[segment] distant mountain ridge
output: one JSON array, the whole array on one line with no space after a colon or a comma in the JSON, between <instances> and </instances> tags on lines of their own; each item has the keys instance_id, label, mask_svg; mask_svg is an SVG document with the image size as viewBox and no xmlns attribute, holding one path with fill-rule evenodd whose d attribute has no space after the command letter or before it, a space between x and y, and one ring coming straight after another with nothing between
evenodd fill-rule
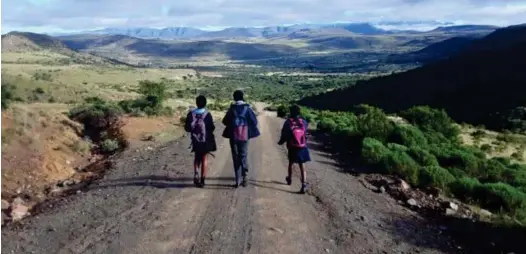
<instances>
[{"instance_id":1,"label":"distant mountain ridge","mask_svg":"<svg viewBox=\"0 0 526 254\"><path fill-rule=\"evenodd\" d=\"M97 30L68 34L66 35L83 34L119 35L123 35L145 39L213 39L236 38L258 38L256 37L266 38L280 36L286 37L294 33L305 30L316 31L317 33L332 32L336 29L359 35L386 35L398 33L419 33L416 31L409 31L401 30L399 31L383 29L369 23L336 23L332 24L299 24L287 26L247 27L233 27L227 28L217 31L208 31L196 28L188 27L172 27L159 29L155 28L108 28ZM497 29L498 27L482 25L468 25L466 26L455 26L441 27L428 32L439 33L459 33L482 32L489 33ZM398 24L385 22L383 24Z\"/></svg>"}]
</instances>

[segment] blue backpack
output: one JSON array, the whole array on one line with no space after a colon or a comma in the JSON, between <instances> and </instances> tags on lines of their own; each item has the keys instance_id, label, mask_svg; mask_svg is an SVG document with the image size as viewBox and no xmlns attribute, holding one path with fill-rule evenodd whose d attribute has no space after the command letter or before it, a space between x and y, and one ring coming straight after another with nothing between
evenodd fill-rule
<instances>
[{"instance_id":1,"label":"blue backpack","mask_svg":"<svg viewBox=\"0 0 526 254\"><path fill-rule=\"evenodd\" d=\"M247 109L248 111L248 106L244 106L246 107L243 107L243 111L239 115L235 107L232 107L233 117L233 139L236 141L248 141L248 121L246 117Z\"/></svg>"}]
</instances>

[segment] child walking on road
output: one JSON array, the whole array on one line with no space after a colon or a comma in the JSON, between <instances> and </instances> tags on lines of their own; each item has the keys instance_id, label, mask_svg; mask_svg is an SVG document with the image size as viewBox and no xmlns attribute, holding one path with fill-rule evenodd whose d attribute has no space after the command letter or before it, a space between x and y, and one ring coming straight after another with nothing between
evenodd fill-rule
<instances>
[{"instance_id":1,"label":"child walking on road","mask_svg":"<svg viewBox=\"0 0 526 254\"><path fill-rule=\"evenodd\" d=\"M294 163L298 164L301 171L301 182L302 184L300 193L304 194L307 190L309 188L306 177L306 172L305 163L311 160L309 152L306 143L306 133L308 125L307 121L301 117L300 108L296 105L290 106L290 116L285 122L281 131L281 137L278 143L280 145L287 143L289 165L288 166L288 176L285 178L288 185L292 185L292 168Z\"/></svg>"},{"instance_id":2,"label":"child walking on road","mask_svg":"<svg viewBox=\"0 0 526 254\"><path fill-rule=\"evenodd\" d=\"M194 184L199 187L204 187L207 170L207 154L217 150L214 134L215 127L212 116L206 109L207 100L205 96L200 95L196 99L196 104L197 108L188 113L185 124L185 130L191 133L192 151L195 155L194 160ZM199 179L199 169L201 169L201 176Z\"/></svg>"}]
</instances>

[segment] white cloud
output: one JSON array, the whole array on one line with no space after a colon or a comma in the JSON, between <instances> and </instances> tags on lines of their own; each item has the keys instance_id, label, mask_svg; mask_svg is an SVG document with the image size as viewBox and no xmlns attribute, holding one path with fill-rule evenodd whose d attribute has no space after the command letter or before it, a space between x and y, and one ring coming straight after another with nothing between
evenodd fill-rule
<instances>
[{"instance_id":1,"label":"white cloud","mask_svg":"<svg viewBox=\"0 0 526 254\"><path fill-rule=\"evenodd\" d=\"M105 27L158 27L181 26L206 27L243 26L259 26L301 23L332 22L337 21L360 22L437 20L476 24L492 24L504 26L526 22L526 0L520 0L342 0L172 0L150 0L146 1L126 0L2 0L2 32L9 30L51 31L84 30Z\"/></svg>"}]
</instances>

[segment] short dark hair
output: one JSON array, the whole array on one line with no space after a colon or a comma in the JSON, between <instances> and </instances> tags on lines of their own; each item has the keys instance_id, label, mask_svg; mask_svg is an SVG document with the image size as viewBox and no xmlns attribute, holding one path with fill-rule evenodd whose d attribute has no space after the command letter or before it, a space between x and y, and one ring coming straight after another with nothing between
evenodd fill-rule
<instances>
[{"instance_id":1,"label":"short dark hair","mask_svg":"<svg viewBox=\"0 0 526 254\"><path fill-rule=\"evenodd\" d=\"M236 90L233 94L233 99L236 101L244 100L244 94L242 90Z\"/></svg>"},{"instance_id":2,"label":"short dark hair","mask_svg":"<svg viewBox=\"0 0 526 254\"><path fill-rule=\"evenodd\" d=\"M299 106L297 105L292 105L292 107L291 105L289 109L290 111L290 116L293 117L297 117L301 114L301 110Z\"/></svg>"},{"instance_id":3,"label":"short dark hair","mask_svg":"<svg viewBox=\"0 0 526 254\"><path fill-rule=\"evenodd\" d=\"M207 100L205 96L203 95L198 95L200 96L196 97L196 104L198 108L204 108L207 104Z\"/></svg>"}]
</instances>

